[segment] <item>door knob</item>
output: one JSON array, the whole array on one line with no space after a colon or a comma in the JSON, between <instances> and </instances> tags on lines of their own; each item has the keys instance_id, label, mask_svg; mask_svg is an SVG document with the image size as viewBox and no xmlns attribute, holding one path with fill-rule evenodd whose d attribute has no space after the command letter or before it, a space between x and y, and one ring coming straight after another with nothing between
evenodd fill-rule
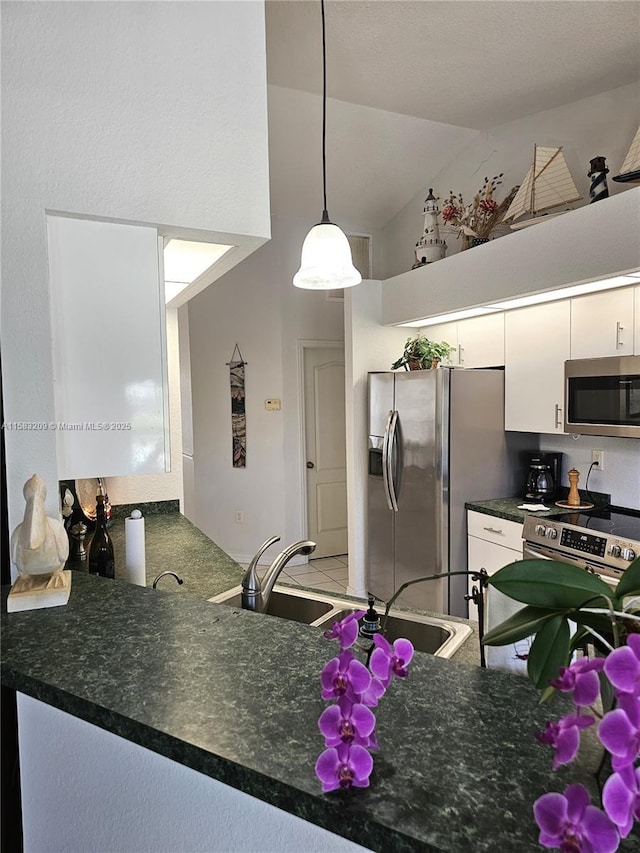
<instances>
[{"instance_id":1,"label":"door knob","mask_svg":"<svg viewBox=\"0 0 640 853\"><path fill-rule=\"evenodd\" d=\"M315 467L313 462L312 461L308 461L305 466L309 469L313 469Z\"/></svg>"}]
</instances>

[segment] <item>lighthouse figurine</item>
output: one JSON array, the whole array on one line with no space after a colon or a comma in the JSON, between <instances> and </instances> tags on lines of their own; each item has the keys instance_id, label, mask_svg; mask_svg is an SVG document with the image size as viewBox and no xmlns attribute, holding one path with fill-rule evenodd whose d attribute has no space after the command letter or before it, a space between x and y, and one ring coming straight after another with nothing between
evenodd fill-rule
<instances>
[{"instance_id":1,"label":"lighthouse figurine","mask_svg":"<svg viewBox=\"0 0 640 853\"><path fill-rule=\"evenodd\" d=\"M424 229L422 235L415 248L416 263L411 267L414 269L424 265L444 258L447 246L445 241L440 239L438 221L439 209L437 200L433 194L431 187L424 204Z\"/></svg>"}]
</instances>

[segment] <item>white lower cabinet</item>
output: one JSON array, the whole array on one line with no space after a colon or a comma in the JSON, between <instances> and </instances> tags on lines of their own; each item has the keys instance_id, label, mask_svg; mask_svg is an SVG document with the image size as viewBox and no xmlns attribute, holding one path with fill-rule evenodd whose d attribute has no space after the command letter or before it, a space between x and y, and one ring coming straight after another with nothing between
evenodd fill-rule
<instances>
[{"instance_id":1,"label":"white lower cabinet","mask_svg":"<svg viewBox=\"0 0 640 853\"><path fill-rule=\"evenodd\" d=\"M570 299L505 312L505 430L551 434L564 432L564 363L570 356Z\"/></svg>"},{"instance_id":2,"label":"white lower cabinet","mask_svg":"<svg viewBox=\"0 0 640 853\"><path fill-rule=\"evenodd\" d=\"M506 565L522 559L522 524L469 510L467 514L468 534L468 571L473 572L484 568L490 576ZM526 675L526 661L521 659L518 655L527 654L529 644L527 640L515 645L485 648L487 666ZM490 587L486 592L485 630L495 627L523 606ZM469 618L478 621L478 615L476 607L471 600L469 606ZM474 584L469 576L469 593Z\"/></svg>"}]
</instances>

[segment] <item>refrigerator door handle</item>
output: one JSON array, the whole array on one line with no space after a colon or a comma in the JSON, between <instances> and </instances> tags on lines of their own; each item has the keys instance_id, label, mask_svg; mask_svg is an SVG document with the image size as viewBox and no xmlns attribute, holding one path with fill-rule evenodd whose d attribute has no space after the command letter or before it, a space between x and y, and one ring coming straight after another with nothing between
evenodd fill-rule
<instances>
[{"instance_id":1,"label":"refrigerator door handle","mask_svg":"<svg viewBox=\"0 0 640 853\"><path fill-rule=\"evenodd\" d=\"M383 439L382 454L382 467L384 491L389 511L393 509L389 480L390 470L389 462L390 432L394 412L390 410L385 427Z\"/></svg>"},{"instance_id":2,"label":"refrigerator door handle","mask_svg":"<svg viewBox=\"0 0 640 853\"><path fill-rule=\"evenodd\" d=\"M393 452L396 441L396 430L398 418L398 411L393 411L389 426L389 435L387 453L388 477L388 488L390 499L390 507L393 511L398 512L398 507L394 476Z\"/></svg>"}]
</instances>

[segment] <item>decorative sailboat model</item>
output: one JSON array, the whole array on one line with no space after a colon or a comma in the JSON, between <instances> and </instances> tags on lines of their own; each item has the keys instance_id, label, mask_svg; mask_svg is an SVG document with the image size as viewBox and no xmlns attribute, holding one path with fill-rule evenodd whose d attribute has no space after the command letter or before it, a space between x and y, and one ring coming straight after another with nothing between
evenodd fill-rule
<instances>
[{"instance_id":1,"label":"decorative sailboat model","mask_svg":"<svg viewBox=\"0 0 640 853\"><path fill-rule=\"evenodd\" d=\"M519 229L546 220L552 216L559 215L562 211L552 214L544 213L549 209L574 202L581 198L569 171L561 147L545 147L534 145L533 163L514 198L502 221L509 223L512 229ZM513 221L528 213L532 218L517 223Z\"/></svg>"},{"instance_id":2,"label":"decorative sailboat model","mask_svg":"<svg viewBox=\"0 0 640 853\"><path fill-rule=\"evenodd\" d=\"M613 180L619 182L629 182L636 183L640 182L640 127L633 140L623 163L619 174L613 177Z\"/></svg>"}]
</instances>

